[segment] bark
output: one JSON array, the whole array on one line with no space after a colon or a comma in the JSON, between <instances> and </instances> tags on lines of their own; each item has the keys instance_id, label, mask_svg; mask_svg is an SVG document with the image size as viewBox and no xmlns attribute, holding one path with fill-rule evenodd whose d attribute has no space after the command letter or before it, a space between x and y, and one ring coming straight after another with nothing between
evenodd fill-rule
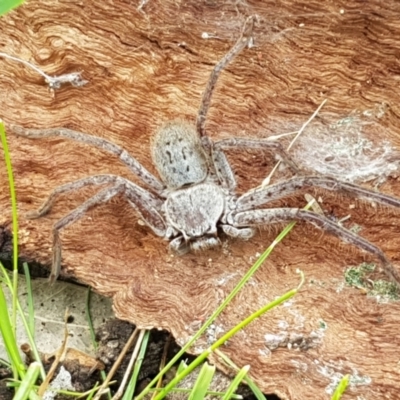
<instances>
[{"instance_id":1,"label":"bark","mask_svg":"<svg viewBox=\"0 0 400 400\"><path fill-rule=\"evenodd\" d=\"M324 99L329 101L311 126L302 151L295 152L297 162L307 168L323 149L311 148L324 131L330 134L342 123L365 136L377 149L386 140L394 149L399 146L400 108L399 79L400 24L398 18L400 6L396 0L331 2L291 0L274 1L150 0L141 3L121 0L96 2L32 0L1 19L0 51L32 62L52 76L77 71L90 83L80 88L66 85L52 94L39 74L17 63L1 58L1 119L27 127L67 127L109 139L128 150L148 169L155 173L150 157L151 134L165 121L180 118L194 123L201 96L212 68L237 39L245 16L256 15L253 49L244 50L223 73L216 87L206 129L213 140L236 136L260 138L299 129ZM304 271L307 280L303 290L285 307L279 307L247 327L222 349L240 366L251 364L251 375L264 392L277 394L284 399L323 399L340 375L350 373L354 380L342 399L359 398L396 399L400 390L398 357L400 312L399 302L379 303L356 288L344 286L344 269L370 259L367 255L299 223L215 323L226 331L255 310L298 284L297 267ZM221 302L275 236L276 230L261 230L250 242L226 241L222 250L173 258L165 243L140 222L134 210L120 197L89 212L81 221L62 231L63 271L113 299L117 316L144 328L166 328L182 345ZM113 173L140 182L111 156L93 148L62 139L30 140L8 135L15 176L20 220L20 255L49 265L51 257L51 227L55 222L95 192L90 188L61 197L47 216L34 221L24 218L25 213L39 207L51 190L60 185L92 174ZM360 204L338 195L320 192L324 211L339 218L352 215L346 226L356 223L362 227L360 234L382 248L395 266L399 266L399 212ZM239 193L261 184L274 162L259 152L231 152L228 157L238 178ZM10 210L6 171L0 167L0 231L10 224ZM400 197L397 169L377 173L389 178L378 190ZM304 206L302 195L278 203L282 206ZM208 346L204 338L192 352ZM396 161L397 153L393 152L385 165ZM378 273L370 277L385 278Z\"/></svg>"}]
</instances>

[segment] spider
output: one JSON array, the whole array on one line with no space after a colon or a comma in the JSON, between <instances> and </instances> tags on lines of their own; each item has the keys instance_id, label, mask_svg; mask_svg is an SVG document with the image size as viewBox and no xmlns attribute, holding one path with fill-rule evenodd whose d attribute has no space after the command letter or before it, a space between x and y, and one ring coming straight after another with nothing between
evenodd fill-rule
<instances>
[{"instance_id":1,"label":"spider","mask_svg":"<svg viewBox=\"0 0 400 400\"><path fill-rule=\"evenodd\" d=\"M156 131L151 144L151 156L161 180L144 168L135 158L122 148L104 139L63 128L39 129L26 129L12 124L11 128L17 135L33 138L57 136L98 147L117 156L148 187L148 191L127 179L111 174L91 176L57 187L38 210L29 214L30 218L38 218L49 212L57 196L90 185L107 186L54 224L53 231L53 249L51 282L58 278L61 266L61 251L60 230L77 221L92 207L108 201L118 194L122 194L154 234L169 241L169 247L175 254L182 255L190 251L200 251L220 246L219 233L223 232L231 237L247 240L252 237L259 226L295 220L308 222L348 243L373 254L382 262L386 274L395 282L400 283L400 274L391 264L381 249L365 239L346 229L318 213L297 208L262 208L269 203L290 195L302 189L316 187L332 191L337 191L366 200L370 200L388 206L400 207L400 199L376 192L326 176L301 176L298 168L278 142L266 139L230 138L213 142L206 134L205 128L206 116L210 106L211 97L220 74L230 61L246 47L252 44L253 17L249 17L244 24L240 37L231 49L214 67L203 94L195 125L179 120L167 122ZM285 181L268 186L255 188L241 195L237 195L235 176L224 153L225 148L257 148L271 152L291 169L295 176Z\"/></svg>"}]
</instances>

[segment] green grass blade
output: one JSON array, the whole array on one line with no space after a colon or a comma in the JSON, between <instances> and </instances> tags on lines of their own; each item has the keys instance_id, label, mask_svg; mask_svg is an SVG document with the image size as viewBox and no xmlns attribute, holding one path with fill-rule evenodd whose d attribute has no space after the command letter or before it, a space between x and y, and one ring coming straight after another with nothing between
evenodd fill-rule
<instances>
[{"instance_id":1,"label":"green grass blade","mask_svg":"<svg viewBox=\"0 0 400 400\"><path fill-rule=\"evenodd\" d=\"M88 323L90 334L91 340L95 350L97 350L98 346L98 344L96 341L96 337L92 319L91 316L90 304L91 296L91 288L89 287L87 288L86 305L86 316Z\"/></svg>"},{"instance_id":2,"label":"green grass blade","mask_svg":"<svg viewBox=\"0 0 400 400\"><path fill-rule=\"evenodd\" d=\"M242 321L228 332L215 342L211 347L212 350L216 349L227 341L240 330L247 326L249 324L255 319L286 301L288 300L296 294L304 283L304 276L301 272L301 281L298 288L292 290L286 293L277 299L269 303L265 306L261 308L251 315Z\"/></svg>"},{"instance_id":3,"label":"green grass blade","mask_svg":"<svg viewBox=\"0 0 400 400\"><path fill-rule=\"evenodd\" d=\"M345 375L341 380L332 396L331 400L340 400L341 397L345 391L349 383L350 375Z\"/></svg>"},{"instance_id":4,"label":"green grass blade","mask_svg":"<svg viewBox=\"0 0 400 400\"><path fill-rule=\"evenodd\" d=\"M13 294L13 286L11 281L4 267L0 261L0 271L2 274L3 278L0 282L5 282L13 296L13 297L17 298L17 307L18 311L26 332L32 350L36 360L42 365L38 351L34 340L32 336L24 313L20 304L18 300L18 296ZM41 377L44 381L46 375L43 366L41 369Z\"/></svg>"},{"instance_id":5,"label":"green grass blade","mask_svg":"<svg viewBox=\"0 0 400 400\"><path fill-rule=\"evenodd\" d=\"M97 389L99 385L99 384L97 381L94 387L93 387L86 399L87 400L91 400L93 398L96 393Z\"/></svg>"},{"instance_id":6,"label":"green grass blade","mask_svg":"<svg viewBox=\"0 0 400 400\"><path fill-rule=\"evenodd\" d=\"M247 374L251 366L247 365L242 368L238 373L228 388L226 393L222 399L223 400L228 400L232 398L232 396L237 389L239 385Z\"/></svg>"},{"instance_id":7,"label":"green grass blade","mask_svg":"<svg viewBox=\"0 0 400 400\"><path fill-rule=\"evenodd\" d=\"M161 400L185 377L189 374L208 357L210 353L222 345L239 330L242 329L256 318L257 318L266 312L276 307L289 299L295 295L304 283L304 277L302 274L300 285L295 289L293 289L271 302L254 313L232 329L215 342L210 348L201 354L180 374L176 376L163 388L155 398L155 400Z\"/></svg>"},{"instance_id":8,"label":"green grass blade","mask_svg":"<svg viewBox=\"0 0 400 400\"><path fill-rule=\"evenodd\" d=\"M0 366L3 366L4 368L11 369L11 364L7 361L5 360L0 358Z\"/></svg>"},{"instance_id":9,"label":"green grass blade","mask_svg":"<svg viewBox=\"0 0 400 400\"><path fill-rule=\"evenodd\" d=\"M90 301L91 303L91 288L89 287L87 288L86 305L85 304L86 312L86 316L88 323L90 334L92 344L95 350L99 349L98 348L98 344L96 341L96 337L92 319L91 314ZM99 372L103 382L105 381L107 377L105 371L103 370ZM110 392L107 393L108 399L112 400L111 399L112 397Z\"/></svg>"},{"instance_id":10,"label":"green grass blade","mask_svg":"<svg viewBox=\"0 0 400 400\"><path fill-rule=\"evenodd\" d=\"M13 400L24 400L30 397L31 392L33 392L35 384L39 375L41 366L38 362L34 362L30 364L30 365L15 395Z\"/></svg>"},{"instance_id":11,"label":"green grass blade","mask_svg":"<svg viewBox=\"0 0 400 400\"><path fill-rule=\"evenodd\" d=\"M19 350L17 346L15 336L15 332L12 326L8 312L8 308L4 294L2 285L0 285L0 331L3 338L4 344L10 359L12 366L14 377L16 380L19 377L23 378L26 372L25 367L20 355Z\"/></svg>"},{"instance_id":12,"label":"green grass blade","mask_svg":"<svg viewBox=\"0 0 400 400\"><path fill-rule=\"evenodd\" d=\"M33 338L34 341L35 333L35 329L34 308L34 303L31 282L30 273L28 265L25 261L23 265L26 282L27 295L28 311L28 323L32 338Z\"/></svg>"},{"instance_id":13,"label":"green grass blade","mask_svg":"<svg viewBox=\"0 0 400 400\"><path fill-rule=\"evenodd\" d=\"M247 374L244 378L244 380L249 387L252 391L257 400L267 400L263 393L262 392L254 382ZM215 352L228 366L234 370L239 371L239 369L237 365L225 354L220 350L216 348Z\"/></svg>"},{"instance_id":14,"label":"green grass blade","mask_svg":"<svg viewBox=\"0 0 400 400\"><path fill-rule=\"evenodd\" d=\"M0 0L0 16L3 15L8 12L14 8L18 7L20 5L25 1L23 0Z\"/></svg>"},{"instance_id":15,"label":"green grass blade","mask_svg":"<svg viewBox=\"0 0 400 400\"><path fill-rule=\"evenodd\" d=\"M146 352L150 336L150 331L146 331L143 337L142 343L134 367L131 379L122 399L124 400L128 400L132 399L134 394L143 360Z\"/></svg>"},{"instance_id":16,"label":"green grass blade","mask_svg":"<svg viewBox=\"0 0 400 400\"><path fill-rule=\"evenodd\" d=\"M5 161L9 184L11 201L12 215L13 237L13 293L17 294L18 278L18 222L17 213L16 196L15 189L12 166L9 151L6 137L4 123L0 118L0 135L1 141L3 148ZM16 322L16 307L17 297L13 295L12 316L12 326L15 336Z\"/></svg>"},{"instance_id":17,"label":"green grass blade","mask_svg":"<svg viewBox=\"0 0 400 400\"><path fill-rule=\"evenodd\" d=\"M203 400L206 395L208 389L214 376L216 369L215 365L209 365L206 361L203 365L197 378L193 388L187 400Z\"/></svg>"},{"instance_id":18,"label":"green grass blade","mask_svg":"<svg viewBox=\"0 0 400 400\"><path fill-rule=\"evenodd\" d=\"M183 360L182 359L177 369L176 374L177 375L183 371L188 367L187 363Z\"/></svg>"},{"instance_id":19,"label":"green grass blade","mask_svg":"<svg viewBox=\"0 0 400 400\"><path fill-rule=\"evenodd\" d=\"M206 394L208 396L212 396L212 398L222 398L225 394L225 392L209 391L207 391ZM192 389L175 388L170 392L177 393L186 393L189 397ZM239 400L243 399L243 396L234 394L231 396L231 400L235 400L235 399ZM155 389L151 389L149 393L153 393L156 391ZM175 396L171 396L172 399ZM157 390L161 390L162 389L157 389ZM136 400L136 396L135 399Z\"/></svg>"}]
</instances>

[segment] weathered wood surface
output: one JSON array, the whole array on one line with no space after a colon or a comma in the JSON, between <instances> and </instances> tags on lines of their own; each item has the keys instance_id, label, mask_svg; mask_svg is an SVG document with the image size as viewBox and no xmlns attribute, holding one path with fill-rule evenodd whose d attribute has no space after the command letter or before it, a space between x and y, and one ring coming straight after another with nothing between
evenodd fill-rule
<instances>
[{"instance_id":1,"label":"weathered wood surface","mask_svg":"<svg viewBox=\"0 0 400 400\"><path fill-rule=\"evenodd\" d=\"M314 123L325 128L347 117L378 147L385 139L395 148L400 146L400 119L399 62L400 42L399 3L394 0L331 2L309 1L196 1L150 0L138 11L139 1L66 1L34 0L1 19L0 50L32 62L51 75L80 71L89 83L82 88L64 87L51 96L39 75L19 64L1 59L0 99L1 119L28 127L48 127L65 126L110 139L130 151L144 165L154 172L148 152L152 133L164 121L180 117L194 122L201 94L213 66L236 40L245 16L258 15L254 33L255 47L244 51L221 75L206 128L213 139L233 136L263 137L299 129L325 97L329 100ZM345 267L361 263L366 256L300 223L215 324L226 330L264 304L298 284L297 267L303 270L308 280L301 293L285 307L278 308L239 333L223 350L239 365L251 364L251 375L265 392L276 393L284 399L329 399L327 392L340 375L350 373L356 378L344 398L396 399L400 390L399 344L400 304L379 304L356 289L343 286ZM113 298L117 315L143 327L167 328L183 343L220 303L271 240L277 231L262 231L248 243L228 241L222 251L179 258L169 255L166 244L139 223L134 211L121 198L97 208L62 234L64 272L92 286L97 291ZM129 177L128 171L113 158L93 148L59 139L30 140L8 135L14 168L20 217L21 255L47 264L51 260L51 224L94 192L90 188L61 198L46 218L28 221L23 214L38 207L55 186L89 175L110 172ZM381 247L399 268L400 213L357 203L321 192L324 210L339 218L351 214L350 223L362 225L362 235ZM273 163L257 151L229 154L239 179L240 192L260 183ZM0 168L0 227L10 222L10 210L5 168ZM386 193L400 196L396 170L379 189ZM302 337L308 344L303 350L283 345L286 335ZM279 204L304 205L304 199L300 196ZM269 352L272 338L277 338L283 346ZM308 166L308 154L296 156L299 163ZM310 128L311 145L319 130ZM204 31L212 37L204 40Z\"/></svg>"}]
</instances>

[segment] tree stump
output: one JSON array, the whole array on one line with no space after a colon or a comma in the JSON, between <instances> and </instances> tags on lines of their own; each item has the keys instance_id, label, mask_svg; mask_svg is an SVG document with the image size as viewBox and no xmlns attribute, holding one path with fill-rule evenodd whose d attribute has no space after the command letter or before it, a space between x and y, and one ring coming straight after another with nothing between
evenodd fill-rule
<instances>
[{"instance_id":1,"label":"tree stump","mask_svg":"<svg viewBox=\"0 0 400 400\"><path fill-rule=\"evenodd\" d=\"M400 185L397 175L400 118L399 63L400 40L399 3L394 0L362 2L351 0L344 5L315 1L175 1L169 0L84 2L35 0L1 18L0 51L33 63L51 76L78 71L89 83L82 87L65 86L51 93L40 75L21 64L1 58L1 118L7 123L40 128L63 126L105 138L125 148L155 174L149 153L152 134L163 122L179 118L194 123L201 96L211 70L238 37L245 17L255 14L254 47L244 50L223 72L215 91L207 123L207 131L213 140L236 136L260 138L298 130L325 98L329 100L292 151L299 165L318 174L324 164L336 171L351 169L328 154L324 144L333 139L331 149L351 132L366 146L367 167L381 156L380 168L360 177L362 181L379 177L380 191L400 197ZM240 332L221 349L239 366L251 364L250 375L265 393L275 393L283 399L327 399L342 375L351 374L351 384L342 399L366 398L396 399L400 390L399 344L400 306L398 302L381 303L359 289L344 285L344 271L371 258L304 224L299 224L277 248L257 273L214 324L225 332L251 313L298 284L297 268L303 271L307 280L301 292L288 303L265 315ZM262 230L248 242L227 240L221 250L175 257L168 252L168 245L140 222L136 213L121 197L90 211L84 218L62 232L63 272L113 298L116 315L143 328L165 328L183 345L222 301L276 235L277 230ZM49 265L51 257L51 225L95 192L90 188L61 197L46 217L29 221L24 214L39 207L54 187L89 175L105 173L117 174L141 183L119 161L95 148L58 138L32 141L9 134L8 139L15 176L20 224L20 256ZM360 234L383 249L395 266L399 267L400 229L399 211L360 204L351 199L322 191L314 194L321 199L324 212L338 219L351 215L345 226L360 225ZM238 177L239 193L260 184L275 163L260 151L230 152L228 156ZM10 228L11 213L6 169L0 167L0 229ZM300 208L307 203L301 195L277 203ZM192 351L197 352L210 345L204 337ZM370 279L385 277L378 270ZM355 182L361 166L353 172Z\"/></svg>"}]
</instances>

